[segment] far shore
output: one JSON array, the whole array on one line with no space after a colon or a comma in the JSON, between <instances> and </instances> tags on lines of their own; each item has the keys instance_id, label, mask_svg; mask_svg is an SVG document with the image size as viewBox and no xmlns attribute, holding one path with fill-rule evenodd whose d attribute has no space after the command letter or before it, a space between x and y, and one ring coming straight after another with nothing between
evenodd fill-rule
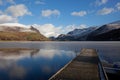
<instances>
[{"instance_id":1,"label":"far shore","mask_svg":"<svg viewBox=\"0 0 120 80\"><path fill-rule=\"evenodd\" d=\"M0 41L1 42L82 42L87 43L91 42L98 43L103 43L116 42L116 43L120 42L120 41Z\"/></svg>"}]
</instances>

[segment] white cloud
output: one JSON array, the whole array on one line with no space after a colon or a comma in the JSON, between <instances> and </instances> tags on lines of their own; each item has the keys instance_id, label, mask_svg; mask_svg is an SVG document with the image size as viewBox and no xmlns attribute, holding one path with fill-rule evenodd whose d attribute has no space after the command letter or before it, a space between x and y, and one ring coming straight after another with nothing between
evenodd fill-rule
<instances>
[{"instance_id":1,"label":"white cloud","mask_svg":"<svg viewBox=\"0 0 120 80\"><path fill-rule=\"evenodd\" d=\"M11 14L12 16L17 17L27 15L31 15L31 11L30 13L27 8L24 4L20 4L18 5L13 5L7 8L6 12Z\"/></svg>"},{"instance_id":2,"label":"white cloud","mask_svg":"<svg viewBox=\"0 0 120 80\"><path fill-rule=\"evenodd\" d=\"M95 5L99 6L107 3L109 1L107 0L96 0L95 3Z\"/></svg>"},{"instance_id":3,"label":"white cloud","mask_svg":"<svg viewBox=\"0 0 120 80\"><path fill-rule=\"evenodd\" d=\"M34 4L44 4L46 3L38 0L34 2L36 3Z\"/></svg>"},{"instance_id":4,"label":"white cloud","mask_svg":"<svg viewBox=\"0 0 120 80\"><path fill-rule=\"evenodd\" d=\"M119 1L116 5L116 7L119 11L120 9L120 3Z\"/></svg>"},{"instance_id":5,"label":"white cloud","mask_svg":"<svg viewBox=\"0 0 120 80\"><path fill-rule=\"evenodd\" d=\"M71 31L75 29L82 29L88 27L84 24L78 25L76 25L72 24L74 25L69 25L65 27L64 31L66 32L67 30L67 32Z\"/></svg>"},{"instance_id":6,"label":"white cloud","mask_svg":"<svg viewBox=\"0 0 120 80\"><path fill-rule=\"evenodd\" d=\"M26 29L31 27L29 26L18 23L2 23L4 24L0 24L0 26L10 26L8 27L18 26L23 28L27 28Z\"/></svg>"},{"instance_id":7,"label":"white cloud","mask_svg":"<svg viewBox=\"0 0 120 80\"><path fill-rule=\"evenodd\" d=\"M39 58L40 57L44 58L51 59L56 56L57 56L61 57L63 54L66 56L71 57L75 56L74 55L74 52L70 51L59 50L58 52L58 50L46 49L41 49L38 54L34 55L35 58ZM65 54L64 53L65 53L67 54Z\"/></svg>"},{"instance_id":8,"label":"white cloud","mask_svg":"<svg viewBox=\"0 0 120 80\"><path fill-rule=\"evenodd\" d=\"M112 13L114 10L114 8L103 8L103 9L98 11L97 13L100 15L106 15Z\"/></svg>"},{"instance_id":9,"label":"white cloud","mask_svg":"<svg viewBox=\"0 0 120 80\"><path fill-rule=\"evenodd\" d=\"M4 4L3 3L3 2L4 1L0 0L0 5Z\"/></svg>"},{"instance_id":10,"label":"white cloud","mask_svg":"<svg viewBox=\"0 0 120 80\"><path fill-rule=\"evenodd\" d=\"M0 15L0 23L4 23L11 22L17 22L17 19L11 16L5 15Z\"/></svg>"},{"instance_id":11,"label":"white cloud","mask_svg":"<svg viewBox=\"0 0 120 80\"><path fill-rule=\"evenodd\" d=\"M26 15L31 15L31 11L30 13L27 8L24 4L20 4L18 5L13 5L7 8L4 12L2 11L0 11L0 23L4 23L13 22L18 22L18 17ZM12 0L6 0L11 3L11 4L15 2Z\"/></svg>"},{"instance_id":12,"label":"white cloud","mask_svg":"<svg viewBox=\"0 0 120 80\"><path fill-rule=\"evenodd\" d=\"M56 10L52 10L48 9L49 10L42 10L41 15L44 17L49 17L53 15L58 16L60 15L60 11L55 9Z\"/></svg>"},{"instance_id":13,"label":"white cloud","mask_svg":"<svg viewBox=\"0 0 120 80\"><path fill-rule=\"evenodd\" d=\"M88 13L85 11L80 11L78 12L72 12L71 15L76 16L84 16Z\"/></svg>"},{"instance_id":14,"label":"white cloud","mask_svg":"<svg viewBox=\"0 0 120 80\"><path fill-rule=\"evenodd\" d=\"M3 13L0 9L0 15L3 14Z\"/></svg>"},{"instance_id":15,"label":"white cloud","mask_svg":"<svg viewBox=\"0 0 120 80\"><path fill-rule=\"evenodd\" d=\"M68 32L73 30L77 28L77 29L81 29L86 28L86 25L82 24L78 26L74 25L62 26L57 27L52 24L46 24L40 25L34 24L33 26L38 29L41 33L47 37L54 36L56 37L61 34L65 34L68 33Z\"/></svg>"},{"instance_id":16,"label":"white cloud","mask_svg":"<svg viewBox=\"0 0 120 80\"><path fill-rule=\"evenodd\" d=\"M54 36L58 36L61 30L61 28L60 27L56 27L52 24L46 24L40 25L34 24L33 26L38 29L41 33L47 37Z\"/></svg>"},{"instance_id":17,"label":"white cloud","mask_svg":"<svg viewBox=\"0 0 120 80\"><path fill-rule=\"evenodd\" d=\"M47 49L48 50L42 49L41 49L39 53L34 56L35 58L40 57L50 59L52 59L55 55L59 56L63 55L61 54L56 50L49 49L51 50ZM61 51L60 50L60 52L61 52Z\"/></svg>"},{"instance_id":18,"label":"white cloud","mask_svg":"<svg viewBox=\"0 0 120 80\"><path fill-rule=\"evenodd\" d=\"M8 3L15 4L14 0L7 0Z\"/></svg>"},{"instance_id":19,"label":"white cloud","mask_svg":"<svg viewBox=\"0 0 120 80\"><path fill-rule=\"evenodd\" d=\"M108 0L101 0L101 3L104 4L108 2Z\"/></svg>"},{"instance_id":20,"label":"white cloud","mask_svg":"<svg viewBox=\"0 0 120 80\"><path fill-rule=\"evenodd\" d=\"M5 0L0 0L0 5L3 5L5 3L15 4L14 0L7 0L3 1Z\"/></svg>"}]
</instances>

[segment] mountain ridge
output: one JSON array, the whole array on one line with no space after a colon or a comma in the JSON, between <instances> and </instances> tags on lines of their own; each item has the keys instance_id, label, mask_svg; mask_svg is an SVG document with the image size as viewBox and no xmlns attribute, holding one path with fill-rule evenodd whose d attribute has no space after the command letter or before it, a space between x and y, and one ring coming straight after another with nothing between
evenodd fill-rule
<instances>
[{"instance_id":1,"label":"mountain ridge","mask_svg":"<svg viewBox=\"0 0 120 80\"><path fill-rule=\"evenodd\" d=\"M0 41L46 41L50 40L47 38L38 31L40 30L38 30L32 26L28 27L24 25L16 23L7 23L5 24L0 24Z\"/></svg>"},{"instance_id":2,"label":"mountain ridge","mask_svg":"<svg viewBox=\"0 0 120 80\"><path fill-rule=\"evenodd\" d=\"M119 41L119 38L114 38L112 39L112 36L115 35L115 30L117 34L118 32L119 34L119 30L117 29L120 29L120 20L118 21L116 21L111 23L105 24L101 26L97 27L92 27L81 29L76 29L67 33L68 34L63 34L58 36L55 40L66 41L66 40L71 41L89 41L93 40L91 41L98 40L96 41L101 40L99 41L104 40L109 40L107 41L111 40L117 40L118 39ZM98 38L101 37L102 38L101 36L108 36L105 34L110 34L112 35L106 38L103 37L104 38L102 39ZM120 35L115 36L117 37ZM113 34L111 34L112 31Z\"/></svg>"}]
</instances>

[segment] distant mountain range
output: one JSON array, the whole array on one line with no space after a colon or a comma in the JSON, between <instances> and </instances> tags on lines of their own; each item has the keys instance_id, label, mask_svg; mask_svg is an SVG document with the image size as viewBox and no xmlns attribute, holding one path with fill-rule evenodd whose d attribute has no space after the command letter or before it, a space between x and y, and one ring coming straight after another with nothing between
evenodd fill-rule
<instances>
[{"instance_id":1,"label":"distant mountain range","mask_svg":"<svg viewBox=\"0 0 120 80\"><path fill-rule=\"evenodd\" d=\"M82 29L76 29L67 33L68 34L61 34L56 38L52 38L54 37L50 38L54 40L65 41L120 41L120 21L117 21L107 24L97 27L90 27Z\"/></svg>"},{"instance_id":2,"label":"distant mountain range","mask_svg":"<svg viewBox=\"0 0 120 80\"><path fill-rule=\"evenodd\" d=\"M105 24L101 26L91 27L80 29L74 29L74 30L69 32L66 34L61 34L57 37L56 38L54 37L50 37L50 39L49 39L40 33L39 30L38 30L32 26L29 27L21 24L15 23L10 23L0 24L0 41L47 41L51 39L51 40L64 41L120 41L120 21L116 21L108 24Z\"/></svg>"},{"instance_id":3,"label":"distant mountain range","mask_svg":"<svg viewBox=\"0 0 120 80\"><path fill-rule=\"evenodd\" d=\"M30 27L28 27L24 25L16 23L6 23L4 24L0 24L0 41L44 41L49 40L49 39L42 35L39 31L40 30L38 30L32 26Z\"/></svg>"}]
</instances>

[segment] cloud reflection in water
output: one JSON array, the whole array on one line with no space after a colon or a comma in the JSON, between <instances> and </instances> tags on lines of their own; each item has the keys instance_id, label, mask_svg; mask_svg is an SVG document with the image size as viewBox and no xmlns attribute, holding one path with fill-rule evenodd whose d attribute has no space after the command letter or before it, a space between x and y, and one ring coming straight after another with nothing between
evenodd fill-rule
<instances>
[{"instance_id":1,"label":"cloud reflection in water","mask_svg":"<svg viewBox=\"0 0 120 80\"><path fill-rule=\"evenodd\" d=\"M10 79L14 80L16 79L29 80L27 79L31 80L42 79L46 80L52 75L56 72L68 62L73 58L75 57L75 52L71 51L60 50L50 49L32 49L16 48L4 48L2 49L1 47L0 52L0 76L1 74L4 75L0 77L0 79L7 80L12 80Z\"/></svg>"}]
</instances>

